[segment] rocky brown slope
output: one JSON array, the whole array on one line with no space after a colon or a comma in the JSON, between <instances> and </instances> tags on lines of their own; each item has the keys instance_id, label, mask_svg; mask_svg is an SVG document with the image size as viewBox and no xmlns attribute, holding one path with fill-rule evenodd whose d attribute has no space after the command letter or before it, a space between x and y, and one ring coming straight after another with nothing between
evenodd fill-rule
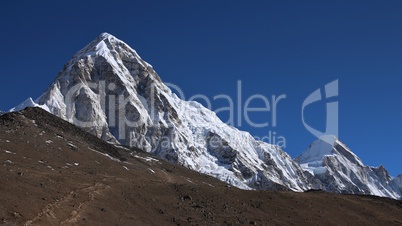
<instances>
[{"instance_id":1,"label":"rocky brown slope","mask_svg":"<svg viewBox=\"0 0 402 226\"><path fill-rule=\"evenodd\" d=\"M244 191L229 186L213 178L155 158L139 150L124 148L107 143L38 108L30 108L20 112L6 114L0 117L0 195L0 224L7 225L215 225L248 224L267 225L402 225L402 202L385 198L365 196L342 195L319 192L300 193L273 191Z\"/></svg>"}]
</instances>

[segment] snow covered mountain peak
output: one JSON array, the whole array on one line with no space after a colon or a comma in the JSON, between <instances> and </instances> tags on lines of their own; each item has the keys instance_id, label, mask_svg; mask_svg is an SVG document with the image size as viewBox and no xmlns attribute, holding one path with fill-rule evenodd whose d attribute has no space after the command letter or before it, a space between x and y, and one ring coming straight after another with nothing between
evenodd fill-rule
<instances>
[{"instance_id":1,"label":"snow covered mountain peak","mask_svg":"<svg viewBox=\"0 0 402 226\"><path fill-rule=\"evenodd\" d=\"M296 158L300 164L314 162L323 161L327 157L336 155L342 157L355 164L362 166L364 165L358 156L351 152L349 148L339 140L336 136L332 135L324 135L312 143L307 150L302 153L301 155Z\"/></svg>"},{"instance_id":2,"label":"snow covered mountain peak","mask_svg":"<svg viewBox=\"0 0 402 226\"><path fill-rule=\"evenodd\" d=\"M397 188L401 189L400 190L402 194L402 175L398 175L395 179L394 177L394 180L393 180L395 184L397 187Z\"/></svg>"},{"instance_id":3,"label":"snow covered mountain peak","mask_svg":"<svg viewBox=\"0 0 402 226\"><path fill-rule=\"evenodd\" d=\"M28 107L40 107L47 111L49 111L50 110L46 107L48 106L43 105L39 105L30 97L24 101L17 106L9 110L9 112L19 111L24 109Z\"/></svg>"},{"instance_id":4,"label":"snow covered mountain peak","mask_svg":"<svg viewBox=\"0 0 402 226\"><path fill-rule=\"evenodd\" d=\"M399 189L395 189L392 181L393 179L382 165L378 168L365 166L361 160L343 143L333 136L324 136L312 143L308 149L295 159L301 166L306 171L310 173L322 183L324 190L341 193L352 194L366 194L400 199L402 195Z\"/></svg>"},{"instance_id":5,"label":"snow covered mountain peak","mask_svg":"<svg viewBox=\"0 0 402 226\"><path fill-rule=\"evenodd\" d=\"M312 143L309 148L298 157L300 162L305 163L303 162L308 162L322 160L324 156L334 154L334 146L338 140L335 136L331 135L326 135L321 137Z\"/></svg>"},{"instance_id":6,"label":"snow covered mountain peak","mask_svg":"<svg viewBox=\"0 0 402 226\"><path fill-rule=\"evenodd\" d=\"M116 37L106 32L102 32L104 33L101 33L99 37L103 39L108 38L114 38Z\"/></svg>"},{"instance_id":7,"label":"snow covered mountain peak","mask_svg":"<svg viewBox=\"0 0 402 226\"><path fill-rule=\"evenodd\" d=\"M48 108L50 112L70 122L107 141L137 147L169 161L212 176L242 189L276 189L300 191L311 189L312 186L299 165L292 160L290 156L276 146L256 141L249 133L240 131L223 123L212 111L195 102L189 102L179 99L162 81L152 67L139 56L136 51L122 41L109 34L103 33L81 50L77 52L65 66L48 89L36 102L40 105Z\"/></svg>"},{"instance_id":8,"label":"snow covered mountain peak","mask_svg":"<svg viewBox=\"0 0 402 226\"><path fill-rule=\"evenodd\" d=\"M142 64L147 67L152 67L151 65L142 60L135 50L133 49L123 41L108 33L105 32L101 34L81 50L76 53L73 57L73 59L80 59L85 58L91 56L101 56L108 60L113 64L118 64L119 60L122 61L135 58ZM118 65L113 65L117 67L118 69ZM116 60L117 62L112 62Z\"/></svg>"}]
</instances>

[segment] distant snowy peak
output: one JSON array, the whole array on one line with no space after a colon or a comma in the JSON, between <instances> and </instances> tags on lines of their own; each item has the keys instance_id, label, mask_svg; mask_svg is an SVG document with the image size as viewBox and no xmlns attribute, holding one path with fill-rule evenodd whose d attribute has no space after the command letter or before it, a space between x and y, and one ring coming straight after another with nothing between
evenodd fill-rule
<instances>
[{"instance_id":1,"label":"distant snowy peak","mask_svg":"<svg viewBox=\"0 0 402 226\"><path fill-rule=\"evenodd\" d=\"M378 166L380 167L370 167L379 177L387 179L392 179L392 178L389 173L383 165Z\"/></svg>"},{"instance_id":2,"label":"distant snowy peak","mask_svg":"<svg viewBox=\"0 0 402 226\"><path fill-rule=\"evenodd\" d=\"M324 156L335 154L334 151L335 151L334 146L336 145L337 139L335 136L329 135L327 136L323 136L319 139L313 142L308 149L304 152L298 157L297 158L298 162L303 163L309 162L320 161L324 158Z\"/></svg>"},{"instance_id":3,"label":"distant snowy peak","mask_svg":"<svg viewBox=\"0 0 402 226\"><path fill-rule=\"evenodd\" d=\"M9 110L9 112L19 111L24 109L28 107L39 107L49 112L49 108L45 105L40 105L35 102L32 98L28 98L17 106Z\"/></svg>"},{"instance_id":4,"label":"distant snowy peak","mask_svg":"<svg viewBox=\"0 0 402 226\"><path fill-rule=\"evenodd\" d=\"M402 194L402 175L398 175L397 177L393 179L393 181L394 183L401 192Z\"/></svg>"},{"instance_id":5,"label":"distant snowy peak","mask_svg":"<svg viewBox=\"0 0 402 226\"><path fill-rule=\"evenodd\" d=\"M326 135L321 137L312 143L309 148L296 158L297 162L301 164L315 162L323 161L325 157L332 156L341 156L345 158L352 163L363 166L363 164L359 157L349 150L349 149L346 145L339 141L337 137L333 135Z\"/></svg>"},{"instance_id":6,"label":"distant snowy peak","mask_svg":"<svg viewBox=\"0 0 402 226\"><path fill-rule=\"evenodd\" d=\"M325 191L352 194L365 194L400 199L402 195L400 190L396 188L394 180L383 166L377 167L371 167L365 166L361 160L344 144L334 136L324 136L312 143L308 149L295 159L305 171L307 171L313 175L320 181Z\"/></svg>"}]
</instances>

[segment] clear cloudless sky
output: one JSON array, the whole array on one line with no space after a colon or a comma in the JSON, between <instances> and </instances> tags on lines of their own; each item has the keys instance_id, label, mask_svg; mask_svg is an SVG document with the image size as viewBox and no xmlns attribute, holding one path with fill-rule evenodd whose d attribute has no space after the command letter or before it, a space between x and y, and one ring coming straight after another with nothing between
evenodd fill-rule
<instances>
[{"instance_id":1,"label":"clear cloudless sky","mask_svg":"<svg viewBox=\"0 0 402 226\"><path fill-rule=\"evenodd\" d=\"M242 124L234 124L239 128L259 137L275 132L277 139L282 135L286 140L286 150L293 158L302 153L315 138L301 123L301 106L308 94L339 78L339 96L333 100L339 101L339 138L368 165L377 166L383 164L393 176L401 174L402 146L402 0L330 1L163 1L69 1L0 1L0 41L1 45L0 64L0 110L7 110L30 97L37 98L44 92L65 64L75 53L103 32L111 33L134 48L144 60L152 64L164 82L174 83L182 89L187 98L201 93L212 99L215 95L226 94L233 97L237 108L237 81L242 81L243 104L250 95L259 94L269 97L285 94L287 98L279 102L277 110L277 127L272 127L272 112L256 112L249 115L251 120L258 123L269 122L269 127L255 128L246 124L243 116ZM325 130L325 101L311 105L306 112L306 120L313 128ZM229 104L223 100L212 101L212 109L218 109ZM250 106L263 107L263 102L255 99ZM219 116L226 122L229 114L222 112ZM235 117L242 117L236 110Z\"/></svg>"}]
</instances>

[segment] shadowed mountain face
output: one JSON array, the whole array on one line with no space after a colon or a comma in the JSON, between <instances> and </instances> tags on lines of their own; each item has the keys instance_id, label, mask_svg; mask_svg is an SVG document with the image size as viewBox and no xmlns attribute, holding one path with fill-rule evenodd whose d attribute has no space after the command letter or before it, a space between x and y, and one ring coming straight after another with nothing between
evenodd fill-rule
<instances>
[{"instance_id":1,"label":"shadowed mountain face","mask_svg":"<svg viewBox=\"0 0 402 226\"><path fill-rule=\"evenodd\" d=\"M296 193L281 191L247 191L228 186L218 180L156 158L137 149L130 149L105 142L90 134L38 108L29 108L23 111L5 114L0 119L0 174L2 181L0 188L0 224L9 225L146 225L191 225L268 224L298 225L302 224L347 225L402 225L402 202L390 199L367 196L340 195L321 192Z\"/></svg>"}]
</instances>

